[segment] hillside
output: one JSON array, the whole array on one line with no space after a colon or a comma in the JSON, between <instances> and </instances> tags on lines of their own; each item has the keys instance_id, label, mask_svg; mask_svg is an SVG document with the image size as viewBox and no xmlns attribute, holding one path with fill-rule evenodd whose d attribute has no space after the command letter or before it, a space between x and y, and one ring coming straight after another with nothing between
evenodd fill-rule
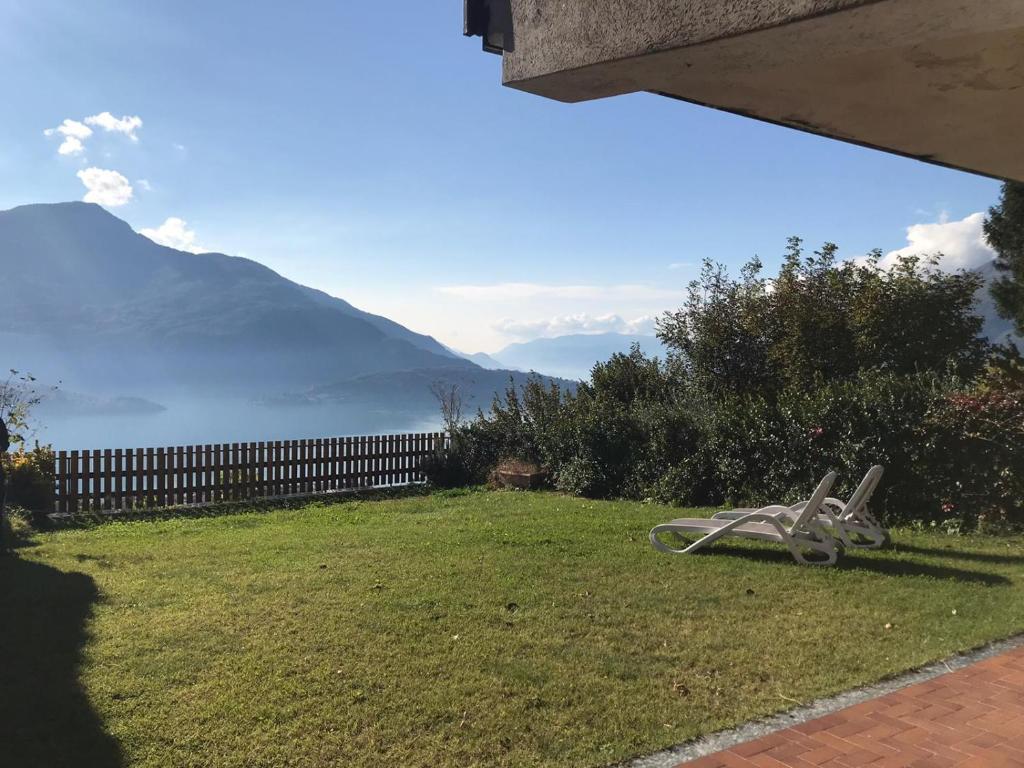
<instances>
[{"instance_id":1,"label":"hillside","mask_svg":"<svg viewBox=\"0 0 1024 768\"><path fill-rule=\"evenodd\" d=\"M450 352L433 338L414 333L393 321L358 310L344 301L290 281L252 260L213 253L194 255L158 245L98 206L82 203L24 206L0 213L0 269L5 276L5 317L0 333L5 364L92 394L151 394L184 388L191 392L273 392L371 374L426 368L476 369L474 364Z\"/></svg>"},{"instance_id":2,"label":"hillside","mask_svg":"<svg viewBox=\"0 0 1024 768\"><path fill-rule=\"evenodd\" d=\"M438 413L438 403L430 388L436 383L441 382L449 386L457 386L463 402L465 416L472 417L478 409L488 410L496 393L504 393L509 386L520 388L528 382L533 374L504 370L457 370L450 368L422 369L394 374L372 374L310 389L306 392L279 398L280 403L301 404L370 406L382 400L396 404L394 408L413 413ZM541 375L545 383L555 382L568 391L575 391L575 382Z\"/></svg>"}]
</instances>

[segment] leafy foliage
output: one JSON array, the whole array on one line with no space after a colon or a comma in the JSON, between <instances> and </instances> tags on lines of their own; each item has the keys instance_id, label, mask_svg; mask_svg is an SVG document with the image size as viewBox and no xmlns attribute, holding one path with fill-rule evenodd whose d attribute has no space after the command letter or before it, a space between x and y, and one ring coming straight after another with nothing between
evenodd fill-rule
<instances>
[{"instance_id":1,"label":"leafy foliage","mask_svg":"<svg viewBox=\"0 0 1024 768\"><path fill-rule=\"evenodd\" d=\"M13 506L21 507L34 513L37 521L41 521L46 513L52 511L54 480L54 451L49 447L36 444L33 449L27 449L22 445L18 450L11 453L0 453L0 462L7 480L7 502Z\"/></svg>"},{"instance_id":2,"label":"leafy foliage","mask_svg":"<svg viewBox=\"0 0 1024 768\"><path fill-rule=\"evenodd\" d=\"M984 225L985 236L997 254L996 267L1003 274L994 284L991 290L1000 314L1014 322L1016 334L1024 336L1024 184L1017 182L1008 182L1003 185L1000 203L991 209Z\"/></svg>"},{"instance_id":3,"label":"leafy foliage","mask_svg":"<svg viewBox=\"0 0 1024 768\"><path fill-rule=\"evenodd\" d=\"M534 381L520 390L512 386L489 409L453 433L453 450L447 459L460 470L446 475L482 482L497 460L513 456L546 466L557 489L587 497L647 499L686 505L746 504L801 499L830 468L841 472L840 493L850 493L871 464L885 464L886 478L875 499L875 508L891 522L953 520L958 530L984 524L1024 524L1020 427L1018 368L1007 360L985 373L991 350L980 336L981 318L972 310L980 279L973 273L944 274L915 258L905 258L889 269L880 268L878 252L859 263L839 262L834 244L807 255L794 237L778 275L768 280L755 259L734 280L721 265L706 262L700 279L690 285L685 307L662 318L658 335L669 350L668 360L645 357L638 348L595 365L590 379L572 395Z\"/></svg>"},{"instance_id":4,"label":"leafy foliage","mask_svg":"<svg viewBox=\"0 0 1024 768\"><path fill-rule=\"evenodd\" d=\"M16 445L24 446L31 430L31 410L42 401L47 392L38 383L34 376L10 368L7 378L0 383L0 421L4 422L8 429L10 442Z\"/></svg>"},{"instance_id":5,"label":"leafy foliage","mask_svg":"<svg viewBox=\"0 0 1024 768\"><path fill-rule=\"evenodd\" d=\"M724 267L706 260L700 280L690 283L686 305L660 320L659 337L678 355L693 385L711 393L777 393L790 386L802 390L825 382L846 379L863 370L881 370L900 375L926 371L970 376L980 372L989 350L979 335L983 319L972 311L980 279L974 272L947 274L928 269L916 257L903 257L892 269L881 269L877 250L863 263L837 261L837 246L830 244L807 256L799 238L791 238L779 275L770 281L761 276L761 262L755 259L746 265L737 281L729 278Z\"/></svg>"},{"instance_id":6,"label":"leafy foliage","mask_svg":"<svg viewBox=\"0 0 1024 768\"><path fill-rule=\"evenodd\" d=\"M972 391L952 393L935 405L929 416L927 434L932 443L932 453L936 460L934 479L942 491L943 509L949 517L966 518L966 524L978 523L984 530L1024 527L1024 386L992 386L990 377Z\"/></svg>"}]
</instances>

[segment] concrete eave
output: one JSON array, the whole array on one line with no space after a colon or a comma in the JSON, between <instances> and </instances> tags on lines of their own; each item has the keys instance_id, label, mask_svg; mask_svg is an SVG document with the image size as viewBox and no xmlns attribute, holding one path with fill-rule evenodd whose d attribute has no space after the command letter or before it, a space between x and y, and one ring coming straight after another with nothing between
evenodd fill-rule
<instances>
[{"instance_id":1,"label":"concrete eave","mask_svg":"<svg viewBox=\"0 0 1024 768\"><path fill-rule=\"evenodd\" d=\"M512 27L503 56L503 78L506 85L553 99L575 102L643 91L652 92L993 177L1024 180L1024 143L1019 138L1024 119L1024 0L674 0L511 0Z\"/></svg>"}]
</instances>

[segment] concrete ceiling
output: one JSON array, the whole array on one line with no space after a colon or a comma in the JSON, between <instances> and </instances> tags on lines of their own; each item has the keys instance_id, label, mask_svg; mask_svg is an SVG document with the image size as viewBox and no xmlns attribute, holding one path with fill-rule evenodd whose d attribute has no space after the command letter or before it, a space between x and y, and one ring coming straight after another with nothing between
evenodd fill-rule
<instances>
[{"instance_id":1,"label":"concrete ceiling","mask_svg":"<svg viewBox=\"0 0 1024 768\"><path fill-rule=\"evenodd\" d=\"M1024 0L718 0L511 0L513 26L504 55L504 83L546 97L573 102L639 91L654 92L821 134L987 175L1024 181Z\"/></svg>"}]
</instances>

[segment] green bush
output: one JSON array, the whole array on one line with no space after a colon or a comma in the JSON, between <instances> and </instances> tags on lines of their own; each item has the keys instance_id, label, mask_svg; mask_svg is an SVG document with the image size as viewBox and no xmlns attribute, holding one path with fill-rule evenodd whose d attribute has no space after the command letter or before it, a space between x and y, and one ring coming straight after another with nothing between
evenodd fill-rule
<instances>
[{"instance_id":1,"label":"green bush","mask_svg":"<svg viewBox=\"0 0 1024 768\"><path fill-rule=\"evenodd\" d=\"M48 446L37 446L27 451L23 447L15 452L1 454L7 480L7 504L13 507L21 507L31 511L38 521L44 515L52 511L54 492L54 451Z\"/></svg>"},{"instance_id":2,"label":"green bush","mask_svg":"<svg viewBox=\"0 0 1024 768\"><path fill-rule=\"evenodd\" d=\"M950 392L955 381L930 374L907 376L869 372L853 380L823 384L805 391L786 388L774 399L757 396L727 398L718 402L705 419L702 469L719 477L720 493L704 502L735 504L777 503L781 500L803 498L825 473L835 469L840 476L836 494L850 494L869 466L879 463L886 467L885 481L874 498L874 508L891 523L934 518L941 513L941 504L934 492L935 452L927 450L932 408Z\"/></svg>"},{"instance_id":3,"label":"green bush","mask_svg":"<svg viewBox=\"0 0 1024 768\"><path fill-rule=\"evenodd\" d=\"M972 528L976 525L987 530L1024 529L1024 387L1011 389L992 389L982 386L972 391L953 393L934 405L926 430L931 453L934 457L933 480L945 517L959 521L964 526Z\"/></svg>"},{"instance_id":4,"label":"green bush","mask_svg":"<svg viewBox=\"0 0 1024 768\"><path fill-rule=\"evenodd\" d=\"M881 463L887 470L872 507L889 524L922 522L963 530L1024 524L1024 431L1024 364L1007 351L997 373L981 374L993 351L977 336L982 322L972 309L979 279L971 273L942 274L909 257L883 270L876 255L865 264L837 263L834 245L805 258L798 240L793 240L778 277L762 279L758 261L749 263L738 280L731 280L723 268L707 263L701 279L691 284L687 306L663 319L659 335L670 351L668 360L648 359L637 348L596 365L589 381L570 394L536 379L519 391L512 387L485 412L453 432L452 451L438 461L433 473L447 483L483 482L500 458L517 458L543 465L561 491L591 497L647 498L684 505L745 505L800 500L829 469L840 473L837 495L849 495L871 465Z\"/></svg>"}]
</instances>

